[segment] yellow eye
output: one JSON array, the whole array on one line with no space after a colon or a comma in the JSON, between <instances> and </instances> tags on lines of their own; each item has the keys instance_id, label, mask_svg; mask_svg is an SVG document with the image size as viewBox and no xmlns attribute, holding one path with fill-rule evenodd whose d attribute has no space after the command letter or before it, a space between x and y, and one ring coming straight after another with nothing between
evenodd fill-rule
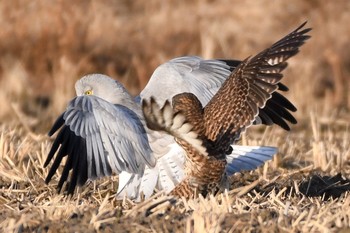
<instances>
[{"instance_id":1,"label":"yellow eye","mask_svg":"<svg viewBox=\"0 0 350 233\"><path fill-rule=\"evenodd\" d=\"M92 90L88 90L83 93L86 95L92 95L93 93L93 91Z\"/></svg>"}]
</instances>

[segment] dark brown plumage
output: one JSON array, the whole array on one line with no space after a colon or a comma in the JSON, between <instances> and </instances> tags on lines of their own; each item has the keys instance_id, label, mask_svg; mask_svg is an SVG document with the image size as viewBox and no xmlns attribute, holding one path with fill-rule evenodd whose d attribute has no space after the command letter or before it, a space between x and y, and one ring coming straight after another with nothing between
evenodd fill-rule
<instances>
[{"instance_id":1,"label":"dark brown plumage","mask_svg":"<svg viewBox=\"0 0 350 233\"><path fill-rule=\"evenodd\" d=\"M305 23L267 49L252 57L248 57L235 68L219 90L204 108L195 95L188 93L183 93L173 97L173 107L168 101L161 109L152 98L150 102L143 101L143 110L148 127L155 130L163 130L173 135L178 143L183 147L187 154L186 167L186 177L172 192L176 195L191 198L200 193L205 194L213 190L227 188L225 169L226 161L224 156L232 151L230 145L239 139L241 133L255 121L260 111L264 112L267 101L272 98L280 100L280 102L270 102L265 112L271 116L276 112L277 118L285 118L294 119L286 109L290 107L284 97L276 92L279 89L285 90L284 86L279 83L283 76L281 72L287 67L287 60L299 52L299 48L310 36L306 35L311 29L302 29Z\"/></svg>"}]
</instances>

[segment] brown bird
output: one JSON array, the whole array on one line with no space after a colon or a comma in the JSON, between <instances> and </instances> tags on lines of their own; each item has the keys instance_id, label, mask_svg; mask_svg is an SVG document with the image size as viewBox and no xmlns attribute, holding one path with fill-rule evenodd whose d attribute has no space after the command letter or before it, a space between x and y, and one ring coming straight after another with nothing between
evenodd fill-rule
<instances>
[{"instance_id":1,"label":"brown bird","mask_svg":"<svg viewBox=\"0 0 350 233\"><path fill-rule=\"evenodd\" d=\"M230 75L219 90L204 108L193 93L184 93L173 96L172 105L167 101L161 109L153 98L148 101L143 99L142 106L147 125L150 129L164 131L174 136L178 144L182 146L186 152L186 162L185 166L186 178L175 187L171 194L188 198L194 198L199 194L205 195L208 193L228 188L227 175L225 171L226 162L225 155L231 153L231 145L237 141L242 133L256 120L260 110L264 108L266 103L279 88L279 83L283 76L282 72L287 66L287 60L298 53L299 49L310 36L306 34L312 29L303 29L305 22L295 30L268 48L254 56L246 58Z\"/></svg>"}]
</instances>

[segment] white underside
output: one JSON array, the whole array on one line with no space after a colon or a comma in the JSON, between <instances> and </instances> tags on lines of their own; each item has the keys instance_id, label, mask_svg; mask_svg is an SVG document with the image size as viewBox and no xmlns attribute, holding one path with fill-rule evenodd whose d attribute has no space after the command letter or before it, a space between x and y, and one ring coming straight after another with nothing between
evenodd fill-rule
<instances>
[{"instance_id":1,"label":"white underside","mask_svg":"<svg viewBox=\"0 0 350 233\"><path fill-rule=\"evenodd\" d=\"M163 190L167 193L171 192L176 185L183 180L185 175L184 170L184 165L185 161L184 150L176 143L170 145L170 149L168 153L158 159L155 167L153 168L146 167L145 171L142 177L138 175L122 172L119 176L119 183L117 195L117 199L121 199L125 196L136 201L139 201L142 193L146 199L150 197L156 189L159 190ZM226 156L227 164L226 171L229 176L244 170L253 170L267 161L272 159L277 152L277 148L273 147L255 146L248 146L232 145L233 150L231 154Z\"/></svg>"}]
</instances>

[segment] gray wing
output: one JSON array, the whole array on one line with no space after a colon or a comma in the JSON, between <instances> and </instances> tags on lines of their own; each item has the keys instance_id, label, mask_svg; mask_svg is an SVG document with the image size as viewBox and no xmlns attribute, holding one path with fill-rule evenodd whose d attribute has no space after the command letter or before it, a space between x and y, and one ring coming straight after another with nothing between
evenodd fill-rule
<instances>
[{"instance_id":1,"label":"gray wing","mask_svg":"<svg viewBox=\"0 0 350 233\"><path fill-rule=\"evenodd\" d=\"M223 61L217 60L205 60L199 57L191 56L186 56L173 59L159 66L154 72L145 88L140 94L140 99L148 99L152 96L156 96L156 101L162 107L166 100L170 101L174 95L185 92L189 92L195 94L201 102L203 106L205 106L222 85L222 84L230 74L230 66ZM236 61L238 66L239 61Z\"/></svg>"},{"instance_id":2,"label":"gray wing","mask_svg":"<svg viewBox=\"0 0 350 233\"><path fill-rule=\"evenodd\" d=\"M68 180L69 171L73 170L70 182L68 186L68 193L73 193L76 185L82 185L89 179L94 179L105 176L110 176L113 171L117 173L124 171L137 174L142 174L146 165L153 167L156 161L152 154L148 141L146 132L139 118L134 112L122 105L114 105L96 96L80 96L73 99L69 104L66 111L59 117L49 133L51 137L60 127L61 129L54 142L44 166L47 166L57 152L55 159L46 179L47 184L49 182L59 166L63 157L68 156L63 172L58 185L60 191L64 182Z\"/></svg>"},{"instance_id":3,"label":"gray wing","mask_svg":"<svg viewBox=\"0 0 350 233\"><path fill-rule=\"evenodd\" d=\"M232 153L230 155L226 155L226 159L227 163L226 168L226 173L230 176L237 172L247 170L245 171L253 170L262 165L267 161L272 159L277 152L277 148L273 147L261 146L251 146L231 145L232 149Z\"/></svg>"}]
</instances>

